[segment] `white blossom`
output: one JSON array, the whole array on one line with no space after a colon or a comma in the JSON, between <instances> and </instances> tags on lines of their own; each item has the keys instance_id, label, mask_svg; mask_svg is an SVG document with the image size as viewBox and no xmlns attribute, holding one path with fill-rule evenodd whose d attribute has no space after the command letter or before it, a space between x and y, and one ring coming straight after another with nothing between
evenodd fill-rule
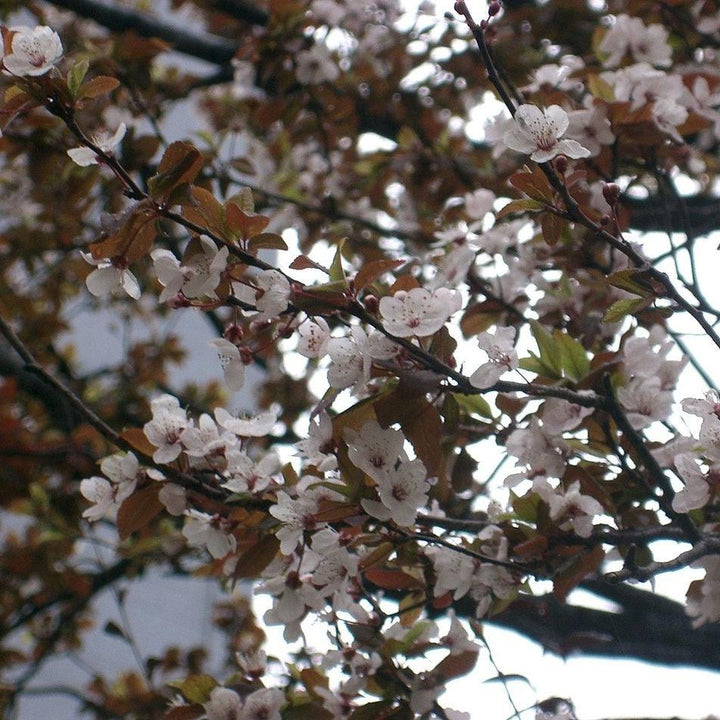
<instances>
[{"instance_id":1,"label":"white blossom","mask_svg":"<svg viewBox=\"0 0 720 720\"><path fill-rule=\"evenodd\" d=\"M383 326L389 333L398 337L407 337L411 336L424 337L434 334L444 325L448 318L462 307L462 298L457 291L440 287L432 293L423 288L414 288L408 291L398 291L394 295L381 298L379 307L383 320Z\"/></svg>"},{"instance_id":2,"label":"white blossom","mask_svg":"<svg viewBox=\"0 0 720 720\"><path fill-rule=\"evenodd\" d=\"M178 399L169 395L164 395L151 401L152 419L145 424L143 430L146 437L156 448L153 454L153 460L157 463L169 463L176 459L181 453L183 448L181 440L183 432L190 424L185 411L180 407Z\"/></svg>"},{"instance_id":3,"label":"white blossom","mask_svg":"<svg viewBox=\"0 0 720 720\"><path fill-rule=\"evenodd\" d=\"M277 420L277 416L275 412L271 411L264 411L252 417L246 418L241 418L233 416L226 410L222 408L218 408L213 412L217 423L230 432L240 437L264 437L268 435L274 426Z\"/></svg>"},{"instance_id":4,"label":"white blossom","mask_svg":"<svg viewBox=\"0 0 720 720\"><path fill-rule=\"evenodd\" d=\"M205 710L207 720L241 720L242 701L239 695L234 691L230 689L222 687L214 687L211 692L209 700L203 706Z\"/></svg>"},{"instance_id":5,"label":"white blossom","mask_svg":"<svg viewBox=\"0 0 720 720\"><path fill-rule=\"evenodd\" d=\"M502 139L508 148L524 154L529 154L531 159L540 163L546 162L561 154L577 159L589 156L590 151L574 140L562 138L569 126L568 114L559 105L552 105L543 111L535 105L525 104L518 107L515 115L513 127L506 131Z\"/></svg>"},{"instance_id":6,"label":"white blossom","mask_svg":"<svg viewBox=\"0 0 720 720\"><path fill-rule=\"evenodd\" d=\"M295 74L298 81L304 85L312 85L327 82L333 82L338 79L340 71L327 46L320 44L314 44L310 49L300 51L295 55L296 63Z\"/></svg>"},{"instance_id":7,"label":"white blossom","mask_svg":"<svg viewBox=\"0 0 720 720\"><path fill-rule=\"evenodd\" d=\"M101 151L106 155L111 155L116 147L120 144L126 133L126 127L125 123L121 123L113 134L106 131L102 131L95 134L91 137L92 143ZM68 156L72 159L74 163L82 167L98 164L99 157L95 150L85 145L67 150Z\"/></svg>"},{"instance_id":8,"label":"white blossom","mask_svg":"<svg viewBox=\"0 0 720 720\"><path fill-rule=\"evenodd\" d=\"M218 559L225 557L228 553L236 551L236 538L228 532L227 521L218 516L211 516L195 510L190 510L185 522L182 532L191 547L205 547L213 558Z\"/></svg>"},{"instance_id":9,"label":"white blossom","mask_svg":"<svg viewBox=\"0 0 720 720\"><path fill-rule=\"evenodd\" d=\"M17 76L38 76L46 74L62 56L63 50L61 41L57 33L47 26L37 26L33 28L25 26L16 26L9 29L14 33L11 42L11 52L3 57L3 65L5 70Z\"/></svg>"},{"instance_id":10,"label":"white blossom","mask_svg":"<svg viewBox=\"0 0 720 720\"><path fill-rule=\"evenodd\" d=\"M473 372L469 379L473 386L482 389L492 386L506 372L516 369L520 363L514 346L514 342L516 331L514 327L498 327L493 334L487 331L478 335L478 346L488 355L488 360Z\"/></svg>"},{"instance_id":11,"label":"white blossom","mask_svg":"<svg viewBox=\"0 0 720 720\"><path fill-rule=\"evenodd\" d=\"M133 299L138 300L141 295L140 287L136 278L121 257L97 260L88 253L81 253L85 261L97 267L86 278L86 286L90 293L97 297L104 297L119 291L124 292Z\"/></svg>"},{"instance_id":12,"label":"white blossom","mask_svg":"<svg viewBox=\"0 0 720 720\"><path fill-rule=\"evenodd\" d=\"M312 320L309 319L301 323L298 327L299 340L298 341L297 352L307 358L316 358L323 357L327 351L327 347L330 336L330 330L328 325L324 318L319 317Z\"/></svg>"},{"instance_id":13,"label":"white blossom","mask_svg":"<svg viewBox=\"0 0 720 720\"><path fill-rule=\"evenodd\" d=\"M238 391L242 389L245 379L245 366L239 350L237 346L224 338L216 338L210 341L210 344L215 347L224 375L225 381L229 389L233 391Z\"/></svg>"},{"instance_id":14,"label":"white blossom","mask_svg":"<svg viewBox=\"0 0 720 720\"><path fill-rule=\"evenodd\" d=\"M267 320L275 318L287 309L291 293L291 288L287 277L277 269L263 270L255 279L254 282L258 289L256 293L256 306L259 312L256 318L260 320Z\"/></svg>"},{"instance_id":15,"label":"white blossom","mask_svg":"<svg viewBox=\"0 0 720 720\"><path fill-rule=\"evenodd\" d=\"M604 36L599 46L599 50L603 57L603 64L607 67L617 67L628 52L632 54L636 63L646 62L652 65L666 67L672 63L672 51L668 41L668 33L665 27L656 23L646 26L640 18L621 14L616 18L614 23Z\"/></svg>"},{"instance_id":16,"label":"white blossom","mask_svg":"<svg viewBox=\"0 0 720 720\"><path fill-rule=\"evenodd\" d=\"M704 507L708 502L711 496L711 486L709 481L712 473L719 480L720 474L715 466L707 473L702 471L695 460L694 456L688 453L683 453L675 457L674 463L678 473L684 483L683 489L676 493L672 501L672 506L675 511L681 513L686 513L692 510Z\"/></svg>"}]
</instances>

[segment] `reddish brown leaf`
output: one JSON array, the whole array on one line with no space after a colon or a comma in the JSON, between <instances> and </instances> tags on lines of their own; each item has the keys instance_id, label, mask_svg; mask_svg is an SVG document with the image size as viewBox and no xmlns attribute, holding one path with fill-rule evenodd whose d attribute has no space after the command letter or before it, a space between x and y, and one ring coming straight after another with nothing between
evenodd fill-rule
<instances>
[{"instance_id":1,"label":"reddish brown leaf","mask_svg":"<svg viewBox=\"0 0 720 720\"><path fill-rule=\"evenodd\" d=\"M405 260L379 259L365 264L358 272L355 277L354 284L357 293L371 283L384 273L389 271L404 264Z\"/></svg>"},{"instance_id":2,"label":"reddish brown leaf","mask_svg":"<svg viewBox=\"0 0 720 720\"><path fill-rule=\"evenodd\" d=\"M424 587L424 582L402 571L398 570L375 568L370 568L364 572L365 578L379 587L386 589L401 590L405 590L420 589Z\"/></svg>"},{"instance_id":3,"label":"reddish brown leaf","mask_svg":"<svg viewBox=\"0 0 720 720\"><path fill-rule=\"evenodd\" d=\"M143 528L165 508L158 498L158 493L161 487L161 483L155 483L135 492L122 503L118 511L116 522L120 538L124 540L134 532Z\"/></svg>"}]
</instances>

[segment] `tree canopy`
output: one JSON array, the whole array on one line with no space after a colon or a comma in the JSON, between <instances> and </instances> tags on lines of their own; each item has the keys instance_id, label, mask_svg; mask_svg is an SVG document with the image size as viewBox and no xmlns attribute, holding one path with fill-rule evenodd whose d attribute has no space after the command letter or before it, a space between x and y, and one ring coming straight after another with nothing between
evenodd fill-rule
<instances>
[{"instance_id":1,"label":"tree canopy","mask_svg":"<svg viewBox=\"0 0 720 720\"><path fill-rule=\"evenodd\" d=\"M513 628L550 650L720 670L720 397L716 388L720 308L715 273L720 127L720 11L713 2L670 0L431 2L312 0L173 0L162 10L142 2L2 2L0 297L0 664L5 678L0 705L10 717L49 658L76 653L94 622L94 599L108 587L141 583L155 568L187 579L210 578L227 593L216 623L228 642L222 673L207 667L202 648L180 651L181 627L160 656L138 657L138 667L114 676L97 668L85 686L53 689L75 696L85 717L184 720L460 719L477 716L445 699L446 685L477 667L488 624ZM108 338L76 318L79 311L111 321L123 336L123 358L88 370L87 360ZM653 578L695 568L684 605L655 593ZM191 356L216 367L218 380L176 381ZM517 708L516 717L568 718L568 707ZM572 604L577 587L613 604L607 611ZM270 626L283 628L287 655L263 641ZM210 344L180 323L191 315L212 331ZM250 585L269 609L257 618L245 590ZM132 645L132 634L114 623L104 629Z\"/></svg>"}]
</instances>

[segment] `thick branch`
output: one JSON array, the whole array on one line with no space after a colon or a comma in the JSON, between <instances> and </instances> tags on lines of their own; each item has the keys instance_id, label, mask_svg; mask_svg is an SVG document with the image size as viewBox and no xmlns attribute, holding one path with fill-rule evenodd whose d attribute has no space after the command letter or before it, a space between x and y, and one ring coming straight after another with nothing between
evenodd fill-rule
<instances>
[{"instance_id":1,"label":"thick branch","mask_svg":"<svg viewBox=\"0 0 720 720\"><path fill-rule=\"evenodd\" d=\"M81 16L92 20L113 32L133 31L144 37L156 37L170 44L175 51L218 65L227 65L234 56L238 47L237 43L199 31L190 32L171 24L163 22L152 15L103 3L96 0L48 0L51 4L71 11Z\"/></svg>"},{"instance_id":2,"label":"thick branch","mask_svg":"<svg viewBox=\"0 0 720 720\"><path fill-rule=\"evenodd\" d=\"M500 614L489 619L490 623L515 630L541 644L544 648L562 656L575 654L636 659L658 664L687 666L720 670L720 624L716 623L694 628L682 605L653 593L624 585L615 587L619 592L610 598L621 606L618 612L600 610L560 603L551 595L521 598ZM587 588L597 592L600 581L587 584Z\"/></svg>"}]
</instances>

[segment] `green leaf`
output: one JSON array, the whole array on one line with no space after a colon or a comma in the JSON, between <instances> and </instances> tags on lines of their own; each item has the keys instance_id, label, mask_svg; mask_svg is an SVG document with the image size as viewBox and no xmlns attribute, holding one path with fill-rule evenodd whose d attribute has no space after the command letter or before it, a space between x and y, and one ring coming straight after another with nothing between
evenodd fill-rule
<instances>
[{"instance_id":1,"label":"green leaf","mask_svg":"<svg viewBox=\"0 0 720 720\"><path fill-rule=\"evenodd\" d=\"M479 394L469 395L465 395L458 393L452 393L452 396L460 407L470 414L478 415L486 418L493 419L493 414L490 406L483 396Z\"/></svg>"},{"instance_id":2,"label":"green leaf","mask_svg":"<svg viewBox=\"0 0 720 720\"><path fill-rule=\"evenodd\" d=\"M549 331L544 328L542 324L535 320L531 320L530 323L532 332L538 346L539 352L539 359L546 369L550 370L550 377L560 378L562 371L562 359L560 350L553 336Z\"/></svg>"},{"instance_id":3,"label":"green leaf","mask_svg":"<svg viewBox=\"0 0 720 720\"><path fill-rule=\"evenodd\" d=\"M346 238L342 238L337 244L336 252L329 270L330 278L331 282L345 282L345 274L342 265L342 251L346 241Z\"/></svg>"},{"instance_id":4,"label":"green leaf","mask_svg":"<svg viewBox=\"0 0 720 720\"><path fill-rule=\"evenodd\" d=\"M499 220L511 214L529 212L540 212L546 210L547 207L545 203L538 200L527 198L521 199L513 200L504 206L496 214L496 219Z\"/></svg>"},{"instance_id":5,"label":"green leaf","mask_svg":"<svg viewBox=\"0 0 720 720\"><path fill-rule=\"evenodd\" d=\"M553 335L560 353L562 370L567 377L576 382L581 380L586 377L590 370L590 363L585 350L581 343L568 335L559 331L555 331Z\"/></svg>"},{"instance_id":6,"label":"green leaf","mask_svg":"<svg viewBox=\"0 0 720 720\"><path fill-rule=\"evenodd\" d=\"M196 674L190 676L183 680L168 681L167 685L180 691L183 696L188 702L201 704L207 702L213 689L218 686L218 683L212 676L204 674Z\"/></svg>"},{"instance_id":7,"label":"green leaf","mask_svg":"<svg viewBox=\"0 0 720 720\"><path fill-rule=\"evenodd\" d=\"M89 66L89 62L88 58L84 58L76 62L75 62L68 73L67 78L68 88L72 96L76 97L79 89L88 70Z\"/></svg>"},{"instance_id":8,"label":"green leaf","mask_svg":"<svg viewBox=\"0 0 720 720\"><path fill-rule=\"evenodd\" d=\"M611 305L605 313L603 317L603 321L609 323L616 322L622 319L628 315L632 314L645 308L652 302L652 298L626 298L618 300Z\"/></svg>"}]
</instances>

